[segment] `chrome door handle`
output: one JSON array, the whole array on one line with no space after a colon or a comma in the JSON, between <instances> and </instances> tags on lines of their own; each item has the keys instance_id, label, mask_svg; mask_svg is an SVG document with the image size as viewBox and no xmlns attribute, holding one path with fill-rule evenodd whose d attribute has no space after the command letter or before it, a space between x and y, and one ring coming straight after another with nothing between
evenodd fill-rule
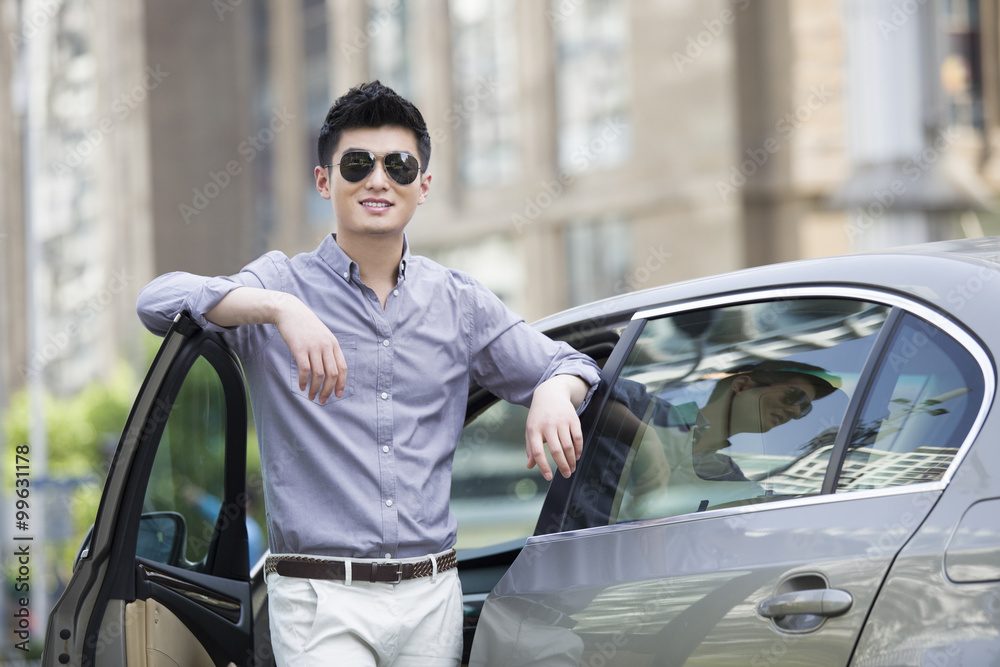
<instances>
[{"instance_id":1,"label":"chrome door handle","mask_svg":"<svg viewBox=\"0 0 1000 667\"><path fill-rule=\"evenodd\" d=\"M838 616L848 611L853 603L853 598L848 592L837 589L812 589L781 594L765 600L758 605L758 613L763 617L773 619L791 615L806 614L828 617Z\"/></svg>"}]
</instances>

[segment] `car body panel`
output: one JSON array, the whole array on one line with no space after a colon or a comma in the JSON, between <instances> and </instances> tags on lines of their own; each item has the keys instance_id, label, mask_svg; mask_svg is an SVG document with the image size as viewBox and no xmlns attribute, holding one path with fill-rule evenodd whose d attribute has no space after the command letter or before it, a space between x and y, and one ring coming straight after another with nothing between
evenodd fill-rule
<instances>
[{"instance_id":1,"label":"car body panel","mask_svg":"<svg viewBox=\"0 0 1000 667\"><path fill-rule=\"evenodd\" d=\"M945 243L893 252L777 265L653 289L589 305L545 319L542 326L565 330L581 318L619 317L630 309L638 318L754 298L760 289L780 296L882 294L881 300L914 312L957 337L978 361L987 384L983 407L944 477L938 482L700 513L656 521L566 531L567 524L544 520L484 605L471 665L597 664L741 665L850 664L860 634L856 664L988 664L969 659L993 654L997 627L992 610L1000 610L996 584L976 583L960 586L946 580L943 563L946 544L964 512L978 499L958 490L968 484L968 470L980 470L973 443L991 431L986 413L995 396L995 365L987 349L996 349L995 312L988 306L1000 293L997 277L1000 244L993 239L963 244ZM802 587L824 586L851 594L851 608L804 632L779 626L762 616L759 605L799 576L807 582ZM543 507L543 517L572 515L572 486L583 481L556 480ZM958 641L960 619L945 620L950 602L970 613L977 630L963 629L968 641ZM896 663L900 639L926 649ZM964 495L951 511L933 508L945 493ZM940 605L926 602L928 581L945 595ZM999 495L997 481L982 475L985 493ZM615 368L605 367L605 383L614 382ZM1000 537L989 536L987 544L1000 544ZM921 663L929 657L952 662Z\"/></svg>"},{"instance_id":2,"label":"car body panel","mask_svg":"<svg viewBox=\"0 0 1000 667\"><path fill-rule=\"evenodd\" d=\"M990 314L976 304L987 304L1000 287L992 282L1000 273L1000 236L962 241L947 241L868 253L773 264L631 292L566 310L540 320L537 325L544 330L557 330L583 320L599 321L623 313L633 313L642 309L679 303L712 295L722 295L760 289L779 289L784 286L801 286L826 284L867 289L875 287L923 301L961 322L967 321L974 332L989 324L981 316Z\"/></svg>"},{"instance_id":3,"label":"car body panel","mask_svg":"<svg viewBox=\"0 0 1000 667\"><path fill-rule=\"evenodd\" d=\"M504 650L520 657L502 664L536 666L545 646L562 640L584 665L603 659L607 665L668 658L664 664L767 665L771 657L791 655L802 663L847 664L853 644L893 557L916 527L884 534L881 527L902 514L932 507L939 492L928 491L826 504L810 504L694 519L690 515L641 525L632 524L530 538L516 561L488 599L477 634L471 664L493 665ZM783 583L805 575L820 575L830 588L849 591L854 603L846 614L827 620L811 632L796 633L780 631L756 611L759 604L774 596ZM517 623L492 624L495 604L502 618L517 618Z\"/></svg>"},{"instance_id":4,"label":"car body panel","mask_svg":"<svg viewBox=\"0 0 1000 667\"><path fill-rule=\"evenodd\" d=\"M950 579L946 559L964 517L981 508L997 509L1000 487L995 470L1000 470L1000 417L995 411L990 414L979 435L977 444L961 463L940 501L896 559L863 632L852 665L868 667L878 665L1000 665L1000 577L993 576L1000 561L1000 525L994 512L992 523L976 521L977 540L984 548L974 554L966 553L963 561L968 573L977 563L987 575L981 578L966 575L961 582Z\"/></svg>"}]
</instances>

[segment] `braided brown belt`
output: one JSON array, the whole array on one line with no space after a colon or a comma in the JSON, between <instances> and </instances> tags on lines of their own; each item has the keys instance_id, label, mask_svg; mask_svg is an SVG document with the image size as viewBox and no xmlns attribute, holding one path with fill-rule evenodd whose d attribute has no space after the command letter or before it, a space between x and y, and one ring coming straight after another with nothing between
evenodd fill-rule
<instances>
[{"instance_id":1,"label":"braided brown belt","mask_svg":"<svg viewBox=\"0 0 1000 667\"><path fill-rule=\"evenodd\" d=\"M346 580L345 561L301 555L284 555L282 556L269 556L265 562L265 574L277 573L282 576L316 579ZM417 562L382 561L368 562L351 561L352 580L388 583L397 583L401 581L430 576L434 573L433 559L429 557ZM437 571L441 572L457 567L457 553L453 549L437 558Z\"/></svg>"}]
</instances>

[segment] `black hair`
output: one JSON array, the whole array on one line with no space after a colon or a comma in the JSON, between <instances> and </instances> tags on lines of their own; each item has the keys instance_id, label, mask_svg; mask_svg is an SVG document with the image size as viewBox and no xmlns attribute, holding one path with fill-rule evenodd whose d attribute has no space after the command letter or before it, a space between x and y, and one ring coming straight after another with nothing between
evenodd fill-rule
<instances>
[{"instance_id":1,"label":"black hair","mask_svg":"<svg viewBox=\"0 0 1000 667\"><path fill-rule=\"evenodd\" d=\"M423 117L414 104L380 82L376 80L352 88L333 103L328 112L318 138L318 156L320 165L329 164L343 131L357 128L377 128L387 126L397 126L411 131L415 134L421 171L426 172L431 152L431 140Z\"/></svg>"},{"instance_id":2,"label":"black hair","mask_svg":"<svg viewBox=\"0 0 1000 667\"><path fill-rule=\"evenodd\" d=\"M720 380L714 388L709 400L714 400L723 394L729 387L734 379L741 375L749 376L756 384L775 384L790 381L795 378L801 378L812 384L816 392L816 399L824 398L835 391L841 385L841 379L820 367L805 363L788 360L766 360L740 366L727 371L727 376Z\"/></svg>"}]
</instances>

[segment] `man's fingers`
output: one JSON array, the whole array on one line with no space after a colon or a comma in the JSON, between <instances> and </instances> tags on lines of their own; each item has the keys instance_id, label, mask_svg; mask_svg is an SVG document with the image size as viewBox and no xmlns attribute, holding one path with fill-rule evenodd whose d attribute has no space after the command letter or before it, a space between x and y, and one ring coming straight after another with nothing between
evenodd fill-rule
<instances>
[{"instance_id":1,"label":"man's fingers","mask_svg":"<svg viewBox=\"0 0 1000 667\"><path fill-rule=\"evenodd\" d=\"M335 379L337 376L337 369L333 357L332 351L322 351L322 357L325 379L322 389L318 397L319 404L325 404L334 391Z\"/></svg>"},{"instance_id":2,"label":"man's fingers","mask_svg":"<svg viewBox=\"0 0 1000 667\"><path fill-rule=\"evenodd\" d=\"M331 336L330 345L324 348L322 354L324 371L326 376L319 402L323 405L329 399L331 394L335 394L337 398L342 398L346 386L347 372L346 360L336 338Z\"/></svg>"},{"instance_id":3,"label":"man's fingers","mask_svg":"<svg viewBox=\"0 0 1000 667\"><path fill-rule=\"evenodd\" d=\"M316 351L309 354L309 359L311 371L311 378L308 395L309 400L313 400L321 390L325 377L324 366L321 352Z\"/></svg>"},{"instance_id":4,"label":"man's fingers","mask_svg":"<svg viewBox=\"0 0 1000 667\"><path fill-rule=\"evenodd\" d=\"M336 378L336 386L335 391L337 398L341 398L346 387L347 375L348 370L346 360L338 342L334 337L333 350L333 357L337 373Z\"/></svg>"},{"instance_id":5,"label":"man's fingers","mask_svg":"<svg viewBox=\"0 0 1000 667\"><path fill-rule=\"evenodd\" d=\"M561 474L565 477L569 477L575 469L576 460L573 445L572 437L570 436L569 429L564 426L560 427L553 425L546 432L546 439L554 461Z\"/></svg>"},{"instance_id":6,"label":"man's fingers","mask_svg":"<svg viewBox=\"0 0 1000 667\"><path fill-rule=\"evenodd\" d=\"M583 443L583 438L582 427L578 417L570 424L570 432L574 448L575 459L578 460L582 457Z\"/></svg>"},{"instance_id":7,"label":"man's fingers","mask_svg":"<svg viewBox=\"0 0 1000 667\"><path fill-rule=\"evenodd\" d=\"M526 433L526 437L528 460L528 469L533 468L537 464L540 472L546 480L552 480L552 475L551 468L545 455L543 438L540 432L531 429Z\"/></svg>"},{"instance_id":8,"label":"man's fingers","mask_svg":"<svg viewBox=\"0 0 1000 667\"><path fill-rule=\"evenodd\" d=\"M310 373L309 359L307 354L295 354L293 351L293 357L295 361L298 371L299 391L305 391Z\"/></svg>"},{"instance_id":9,"label":"man's fingers","mask_svg":"<svg viewBox=\"0 0 1000 667\"><path fill-rule=\"evenodd\" d=\"M551 480L552 470L545 452L547 444L556 467L564 477L569 477L576 469L576 463L582 455L583 439L581 427L578 419L561 423L557 422L540 427L528 428L526 435L529 470L536 464L547 480Z\"/></svg>"},{"instance_id":10,"label":"man's fingers","mask_svg":"<svg viewBox=\"0 0 1000 667\"><path fill-rule=\"evenodd\" d=\"M298 370L298 382L300 391L307 391L308 400L317 399L320 404L325 404L334 392L338 399L342 397L346 388L347 374L346 360L338 342L334 336L329 335L321 342L314 342L309 346L294 350L292 354Z\"/></svg>"}]
</instances>

